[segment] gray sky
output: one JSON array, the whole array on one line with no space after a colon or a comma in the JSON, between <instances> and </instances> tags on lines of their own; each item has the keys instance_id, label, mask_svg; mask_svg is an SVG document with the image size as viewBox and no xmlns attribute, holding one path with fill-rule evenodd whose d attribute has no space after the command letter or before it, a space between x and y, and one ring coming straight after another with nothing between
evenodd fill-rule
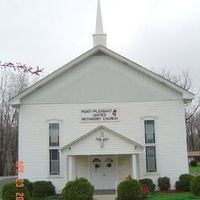
<instances>
[{"instance_id":1,"label":"gray sky","mask_svg":"<svg viewBox=\"0 0 200 200\"><path fill-rule=\"evenodd\" d=\"M104 32L107 33L107 47L149 69L157 70L164 67L177 74L182 72L182 70L188 70L192 78L195 92L200 89L200 0L101 0L102 11L104 27ZM29 65L44 67L45 69L44 73L45 75L62 66L71 60L93 47L92 38L95 28L97 0L0 0L0 59L3 63L8 61L25 63Z\"/></svg>"}]
</instances>

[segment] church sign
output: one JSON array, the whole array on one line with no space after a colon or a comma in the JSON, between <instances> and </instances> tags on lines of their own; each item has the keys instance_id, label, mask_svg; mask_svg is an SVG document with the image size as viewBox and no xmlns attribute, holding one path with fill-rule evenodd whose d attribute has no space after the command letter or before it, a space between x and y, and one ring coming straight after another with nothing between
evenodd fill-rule
<instances>
[{"instance_id":1,"label":"church sign","mask_svg":"<svg viewBox=\"0 0 200 200\"><path fill-rule=\"evenodd\" d=\"M82 109L81 112L81 122L112 122L119 121L119 109L115 108L105 108L101 109Z\"/></svg>"}]
</instances>

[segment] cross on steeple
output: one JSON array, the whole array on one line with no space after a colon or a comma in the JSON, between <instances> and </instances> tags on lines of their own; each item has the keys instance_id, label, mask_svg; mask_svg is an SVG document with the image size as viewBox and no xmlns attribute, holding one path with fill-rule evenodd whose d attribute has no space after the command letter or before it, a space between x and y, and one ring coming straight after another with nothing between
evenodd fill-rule
<instances>
[{"instance_id":1,"label":"cross on steeple","mask_svg":"<svg viewBox=\"0 0 200 200\"><path fill-rule=\"evenodd\" d=\"M100 141L100 145L102 149L104 145L104 141L108 140L108 137L104 137L104 133L102 132L100 133L100 137L98 137L95 139Z\"/></svg>"}]
</instances>

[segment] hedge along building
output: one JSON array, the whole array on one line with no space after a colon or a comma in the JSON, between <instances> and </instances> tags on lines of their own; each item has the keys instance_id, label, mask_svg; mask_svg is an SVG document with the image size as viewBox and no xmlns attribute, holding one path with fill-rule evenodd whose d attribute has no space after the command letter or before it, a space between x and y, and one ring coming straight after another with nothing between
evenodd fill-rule
<instances>
[{"instance_id":1,"label":"hedge along building","mask_svg":"<svg viewBox=\"0 0 200 200\"><path fill-rule=\"evenodd\" d=\"M32 181L41 180L48 180L54 183L58 193L63 188L65 183L78 177L84 177L90 180L96 189L115 189L118 183L130 175L135 179L150 178L156 183L159 176L169 176L173 185L181 173L188 173L188 168L184 111L184 103L192 101L193 94L135 63L106 48L106 36L103 31L100 3L98 1L96 32L93 36L95 46L90 50L35 84L11 100L12 105L19 108L19 159L25 161L25 172L22 176Z\"/></svg>"}]
</instances>

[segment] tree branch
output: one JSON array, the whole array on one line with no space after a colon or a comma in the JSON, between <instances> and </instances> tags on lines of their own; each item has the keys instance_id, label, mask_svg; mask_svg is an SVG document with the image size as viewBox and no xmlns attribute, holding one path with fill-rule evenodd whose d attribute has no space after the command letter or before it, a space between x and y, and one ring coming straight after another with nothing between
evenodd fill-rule
<instances>
[{"instance_id":1,"label":"tree branch","mask_svg":"<svg viewBox=\"0 0 200 200\"><path fill-rule=\"evenodd\" d=\"M40 73L44 70L44 68L40 69L38 66L34 68L30 66L28 66L25 64L17 63L15 64L10 62L4 63L2 64L0 60L0 67L5 68L11 68L15 70L15 71L19 70L17 71L23 71L25 73L29 73L33 75L38 75L39 77Z\"/></svg>"},{"instance_id":2,"label":"tree branch","mask_svg":"<svg viewBox=\"0 0 200 200\"><path fill-rule=\"evenodd\" d=\"M190 116L186 118L186 122L188 122L194 115L200 106L200 105L198 105Z\"/></svg>"}]
</instances>

